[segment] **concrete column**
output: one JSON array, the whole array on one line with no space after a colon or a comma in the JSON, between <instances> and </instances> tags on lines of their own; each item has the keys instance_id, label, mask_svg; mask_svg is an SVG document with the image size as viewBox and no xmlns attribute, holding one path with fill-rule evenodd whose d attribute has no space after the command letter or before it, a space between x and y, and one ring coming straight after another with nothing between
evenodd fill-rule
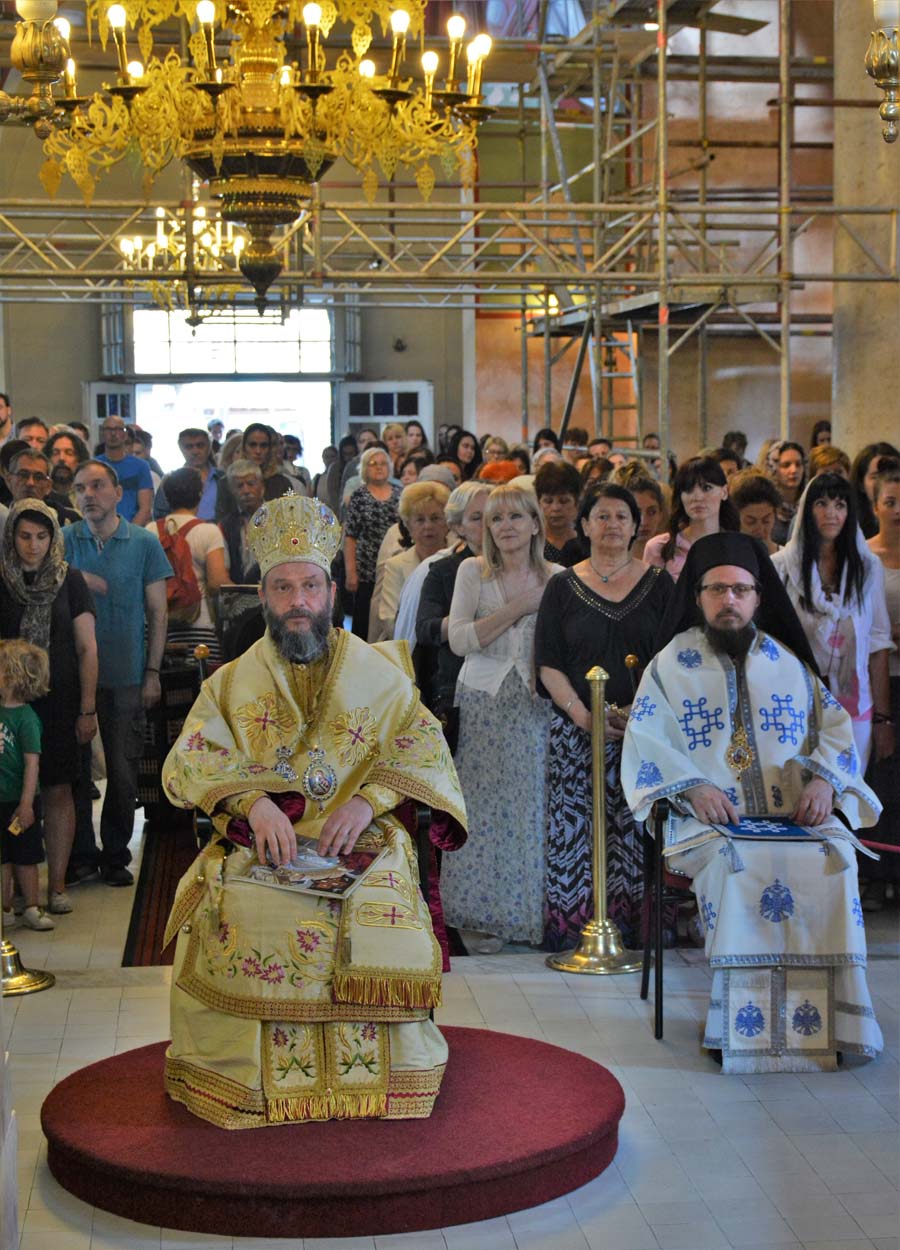
<instances>
[{"instance_id":1,"label":"concrete column","mask_svg":"<svg viewBox=\"0 0 900 1250\"><path fill-rule=\"evenodd\" d=\"M900 390L900 284L868 283L834 283L834 341L832 387L833 441L852 454L864 445L878 440L898 441L897 395ZM890 146L883 141L877 107L872 109L846 108L835 110L834 178L834 202L837 207L883 206L900 209L900 142ZM865 72L864 57L874 21L871 0L836 0L834 7L835 33L834 97L880 101L880 93ZM892 252L890 218L847 217L848 225L887 266ZM866 273L875 268L852 237L836 223L834 239L834 273Z\"/></svg>"}]
</instances>

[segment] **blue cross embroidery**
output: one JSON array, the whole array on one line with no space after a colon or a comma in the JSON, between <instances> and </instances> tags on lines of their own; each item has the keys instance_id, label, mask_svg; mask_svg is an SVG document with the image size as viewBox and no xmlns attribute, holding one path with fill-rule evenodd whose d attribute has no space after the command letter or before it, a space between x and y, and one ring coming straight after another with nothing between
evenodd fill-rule
<instances>
[{"instance_id":1,"label":"blue cross embroidery","mask_svg":"<svg viewBox=\"0 0 900 1250\"><path fill-rule=\"evenodd\" d=\"M779 657L780 653L774 642L768 637L764 637L759 648L760 652L772 661L776 661Z\"/></svg>"},{"instance_id":2,"label":"blue cross embroidery","mask_svg":"<svg viewBox=\"0 0 900 1250\"><path fill-rule=\"evenodd\" d=\"M859 897L855 897L852 901L851 906L851 910L857 927L864 927L864 919L861 904Z\"/></svg>"},{"instance_id":3,"label":"blue cross embroidery","mask_svg":"<svg viewBox=\"0 0 900 1250\"><path fill-rule=\"evenodd\" d=\"M778 743L783 744L789 742L793 745L798 745L797 733L803 734L805 726L806 712L793 708L793 695L781 696L773 693L772 697L773 705L772 709L760 708L761 728L764 732L774 729L778 735Z\"/></svg>"},{"instance_id":4,"label":"blue cross embroidery","mask_svg":"<svg viewBox=\"0 0 900 1250\"><path fill-rule=\"evenodd\" d=\"M739 804L739 797L735 787L731 786L726 788L723 792L729 800L731 802L736 806Z\"/></svg>"},{"instance_id":5,"label":"blue cross embroidery","mask_svg":"<svg viewBox=\"0 0 900 1250\"><path fill-rule=\"evenodd\" d=\"M784 807L783 793L781 787L775 784L771 785L771 793L774 807Z\"/></svg>"},{"instance_id":6,"label":"blue cross embroidery","mask_svg":"<svg viewBox=\"0 0 900 1250\"><path fill-rule=\"evenodd\" d=\"M761 895L759 906L759 910L762 917L778 924L794 913L794 901L790 889L776 878L772 885L766 888Z\"/></svg>"},{"instance_id":7,"label":"blue cross embroidery","mask_svg":"<svg viewBox=\"0 0 900 1250\"><path fill-rule=\"evenodd\" d=\"M722 717L723 707L718 707L711 711L707 709L708 700L707 696L701 696L696 702L686 698L681 702L686 711L684 716L679 719L679 723L688 739L688 747L692 752L699 745L709 748L712 744L711 729L724 730L725 726ZM695 718L700 721L699 729L692 724Z\"/></svg>"},{"instance_id":8,"label":"blue cross embroidery","mask_svg":"<svg viewBox=\"0 0 900 1250\"><path fill-rule=\"evenodd\" d=\"M851 746L837 756L837 765L845 772L852 775L857 771L857 762L855 749Z\"/></svg>"},{"instance_id":9,"label":"blue cross embroidery","mask_svg":"<svg viewBox=\"0 0 900 1250\"><path fill-rule=\"evenodd\" d=\"M746 1005L738 1010L735 1017L735 1030L744 1037L755 1037L764 1030L765 1020L762 1010L750 1000Z\"/></svg>"},{"instance_id":10,"label":"blue cross embroidery","mask_svg":"<svg viewBox=\"0 0 900 1250\"><path fill-rule=\"evenodd\" d=\"M662 782L663 778L661 771L653 761L642 761L637 774L636 781L636 785L640 788L649 788L650 786L657 785Z\"/></svg>"},{"instance_id":11,"label":"blue cross embroidery","mask_svg":"<svg viewBox=\"0 0 900 1250\"><path fill-rule=\"evenodd\" d=\"M743 824L747 832L764 834L765 833L774 833L779 834L784 832L784 826L780 823L763 819L744 819Z\"/></svg>"},{"instance_id":12,"label":"blue cross embroidery","mask_svg":"<svg viewBox=\"0 0 900 1250\"><path fill-rule=\"evenodd\" d=\"M822 1019L819 1011L810 1001L806 1000L795 1009L792 1018L792 1029L804 1036L809 1037L819 1032L822 1027Z\"/></svg>"},{"instance_id":13,"label":"blue cross embroidery","mask_svg":"<svg viewBox=\"0 0 900 1250\"><path fill-rule=\"evenodd\" d=\"M650 700L648 696L644 695L639 695L634 702L630 714L630 719L634 721L639 722L646 718L651 718L656 711L657 705Z\"/></svg>"},{"instance_id":14,"label":"blue cross embroidery","mask_svg":"<svg viewBox=\"0 0 900 1250\"><path fill-rule=\"evenodd\" d=\"M715 921L717 917L717 913L714 909L711 903L704 894L701 894L700 912L707 931L712 931L715 926Z\"/></svg>"},{"instance_id":15,"label":"blue cross embroidery","mask_svg":"<svg viewBox=\"0 0 900 1250\"><path fill-rule=\"evenodd\" d=\"M700 666L702 660L701 653L695 649L687 649L677 653L676 660L683 667L690 670Z\"/></svg>"}]
</instances>

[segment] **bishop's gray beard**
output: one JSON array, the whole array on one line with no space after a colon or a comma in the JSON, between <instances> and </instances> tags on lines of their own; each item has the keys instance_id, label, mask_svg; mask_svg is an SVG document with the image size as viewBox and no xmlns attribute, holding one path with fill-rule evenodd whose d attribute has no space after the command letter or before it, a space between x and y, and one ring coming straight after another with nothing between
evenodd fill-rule
<instances>
[{"instance_id":1,"label":"bishop's gray beard","mask_svg":"<svg viewBox=\"0 0 900 1250\"><path fill-rule=\"evenodd\" d=\"M754 639L756 630L752 622L737 629L724 629L705 623L703 627L705 635L713 651L717 654L726 655L733 660L744 660Z\"/></svg>"},{"instance_id":2,"label":"bishop's gray beard","mask_svg":"<svg viewBox=\"0 0 900 1250\"><path fill-rule=\"evenodd\" d=\"M307 664L319 658L326 651L331 625L331 611L330 607L317 614L301 609L292 610L281 616L271 610L267 603L263 603L263 613L270 635L283 658L290 663ZM310 629L301 631L291 630L286 623L289 619L304 618L310 621Z\"/></svg>"}]
</instances>

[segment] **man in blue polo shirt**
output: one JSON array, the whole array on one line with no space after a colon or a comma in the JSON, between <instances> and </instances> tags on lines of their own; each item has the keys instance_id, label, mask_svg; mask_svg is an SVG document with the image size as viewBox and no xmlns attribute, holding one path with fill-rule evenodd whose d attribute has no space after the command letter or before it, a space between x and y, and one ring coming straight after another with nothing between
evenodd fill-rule
<instances>
[{"instance_id":1,"label":"man in blue polo shirt","mask_svg":"<svg viewBox=\"0 0 900 1250\"><path fill-rule=\"evenodd\" d=\"M101 428L104 442L104 454L97 456L98 460L114 468L122 494L117 509L118 515L140 527L144 527L151 518L153 494L153 481L148 463L128 452L126 440L127 428L123 419L117 415L106 416Z\"/></svg>"},{"instance_id":2,"label":"man in blue polo shirt","mask_svg":"<svg viewBox=\"0 0 900 1250\"><path fill-rule=\"evenodd\" d=\"M95 597L99 672L96 713L106 759L107 787L101 815L99 865L105 883L124 887L133 883L128 845L133 829L139 763L143 750L144 710L160 700L160 667L166 640L167 622L166 580L173 572L156 534L131 524L116 514L122 495L113 467L95 458L80 466L75 476L75 497L83 519L64 529L66 559L83 573ZM96 871L99 860L89 817L85 822L80 809L68 880L82 879Z\"/></svg>"}]
</instances>

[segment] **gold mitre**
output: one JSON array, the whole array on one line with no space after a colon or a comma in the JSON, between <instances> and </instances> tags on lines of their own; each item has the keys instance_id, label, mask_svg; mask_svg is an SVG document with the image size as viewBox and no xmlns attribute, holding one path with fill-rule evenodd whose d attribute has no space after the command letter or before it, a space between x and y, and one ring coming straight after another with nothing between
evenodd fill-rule
<instances>
[{"instance_id":1,"label":"gold mitre","mask_svg":"<svg viewBox=\"0 0 900 1250\"><path fill-rule=\"evenodd\" d=\"M253 515L247 528L247 542L253 556L259 564L261 578L275 565L292 562L306 562L314 564L328 572L340 545L341 528L333 512L320 501L293 494L288 494L263 504Z\"/></svg>"}]
</instances>

